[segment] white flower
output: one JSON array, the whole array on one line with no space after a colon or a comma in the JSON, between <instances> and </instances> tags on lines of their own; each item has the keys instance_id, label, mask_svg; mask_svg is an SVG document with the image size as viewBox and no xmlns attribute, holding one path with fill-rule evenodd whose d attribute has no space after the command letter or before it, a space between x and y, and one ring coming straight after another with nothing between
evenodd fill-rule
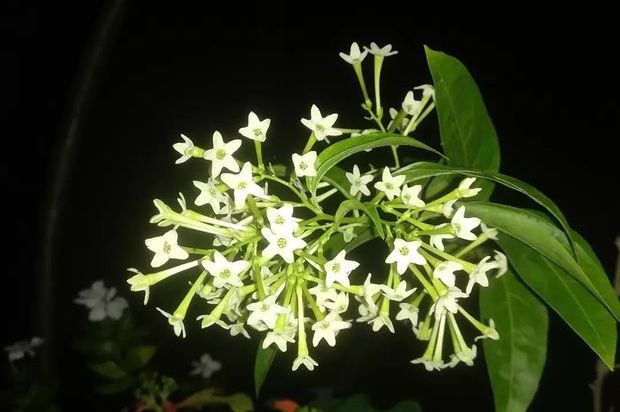
<instances>
[{"instance_id":1,"label":"white flower","mask_svg":"<svg viewBox=\"0 0 620 412\"><path fill-rule=\"evenodd\" d=\"M21 359L27 354L34 358L35 354L35 348L43 344L43 340L38 337L34 337L29 341L25 340L23 341L19 341L11 345L3 347L6 353L10 362Z\"/></svg>"},{"instance_id":2,"label":"white flower","mask_svg":"<svg viewBox=\"0 0 620 412\"><path fill-rule=\"evenodd\" d=\"M394 247L390 255L386 258L385 263L397 263L397 272L401 275L405 272L411 263L422 265L426 263L426 259L417 251L421 244L421 241L412 241L408 242L402 239L395 239L394 243Z\"/></svg>"},{"instance_id":3,"label":"white flower","mask_svg":"<svg viewBox=\"0 0 620 412\"><path fill-rule=\"evenodd\" d=\"M232 155L234 153L238 150L241 145L241 139L235 139L227 143L224 143L222 136L217 130L213 134L213 149L206 150L203 156L206 159L212 161L211 170L211 177L214 178L220 175L221 170L225 168L233 172L237 172L240 170L236 160Z\"/></svg>"},{"instance_id":4,"label":"white flower","mask_svg":"<svg viewBox=\"0 0 620 412\"><path fill-rule=\"evenodd\" d=\"M145 244L149 250L155 253L150 265L155 268L163 265L170 259L178 259L183 260L188 258L189 254L177 244L178 236L176 230L170 230L162 236L146 239Z\"/></svg>"},{"instance_id":5,"label":"white flower","mask_svg":"<svg viewBox=\"0 0 620 412\"><path fill-rule=\"evenodd\" d=\"M216 288L221 288L227 285L242 287L243 283L240 278L240 274L246 271L250 266L249 262L242 260L230 262L219 252L215 251L213 257L214 261L202 260L202 265L213 277L213 286Z\"/></svg>"},{"instance_id":6,"label":"white flower","mask_svg":"<svg viewBox=\"0 0 620 412\"><path fill-rule=\"evenodd\" d=\"M369 273L363 285L364 301L369 305L375 305L375 301L374 297L382 291L383 285L379 284L375 284L370 281L372 275Z\"/></svg>"},{"instance_id":7,"label":"white flower","mask_svg":"<svg viewBox=\"0 0 620 412\"><path fill-rule=\"evenodd\" d=\"M411 323L413 328L417 329L418 322L419 308L411 303L407 303L403 302L404 303L399 303L400 310L396 316L396 320L409 320Z\"/></svg>"},{"instance_id":8,"label":"white flower","mask_svg":"<svg viewBox=\"0 0 620 412\"><path fill-rule=\"evenodd\" d=\"M266 138L267 131L270 125L270 119L265 119L261 121L255 113L251 111L248 116L248 126L239 129L239 133L243 136L247 138L261 142L265 142Z\"/></svg>"},{"instance_id":9,"label":"white flower","mask_svg":"<svg viewBox=\"0 0 620 412\"><path fill-rule=\"evenodd\" d=\"M392 51L392 46L391 44L387 44L387 45L383 47L379 47L376 43L372 42L371 43L370 48L364 46L364 49L371 54L375 55L376 56L385 57L394 55L399 53L396 50Z\"/></svg>"},{"instance_id":10,"label":"white flower","mask_svg":"<svg viewBox=\"0 0 620 412\"><path fill-rule=\"evenodd\" d=\"M457 287L449 287L438 299L431 307L431 312L435 314L436 318L439 318L444 315L446 310L452 313L456 313L458 310L458 299L461 298L468 297L468 294L463 292Z\"/></svg>"},{"instance_id":11,"label":"white flower","mask_svg":"<svg viewBox=\"0 0 620 412\"><path fill-rule=\"evenodd\" d=\"M434 98L435 91L433 86L428 84L424 84L413 88L415 89L413 90L422 90L423 92L423 97L430 97Z\"/></svg>"},{"instance_id":12,"label":"white flower","mask_svg":"<svg viewBox=\"0 0 620 412\"><path fill-rule=\"evenodd\" d=\"M271 230L263 227L261 233L265 239L270 243L263 251L262 256L267 259L270 259L277 254L281 256L286 263L293 263L294 259L294 251L304 247L308 244L304 240L296 237L291 233L275 233Z\"/></svg>"},{"instance_id":13,"label":"white flower","mask_svg":"<svg viewBox=\"0 0 620 412\"><path fill-rule=\"evenodd\" d=\"M77 304L83 305L90 309L89 316L89 320L94 322L103 320L109 318L116 320L120 319L124 311L128 306L128 302L123 297L115 297L117 290L113 287L109 289L106 288L103 281L100 280L93 283L90 289L83 290L79 292L79 297L73 301Z\"/></svg>"},{"instance_id":14,"label":"white flower","mask_svg":"<svg viewBox=\"0 0 620 412\"><path fill-rule=\"evenodd\" d=\"M298 228L298 224L296 220L293 216L293 206L289 204L286 204L277 209L273 208L267 208L266 213L270 224L270 228L273 233L291 234Z\"/></svg>"},{"instance_id":15,"label":"white flower","mask_svg":"<svg viewBox=\"0 0 620 412\"><path fill-rule=\"evenodd\" d=\"M394 108L391 108L388 110L391 120L388 125L388 130L392 127L393 122L396 118L399 112L399 111ZM406 128L409 122L409 120L406 116L402 118L401 124L397 126L397 129L401 130Z\"/></svg>"},{"instance_id":16,"label":"white flower","mask_svg":"<svg viewBox=\"0 0 620 412\"><path fill-rule=\"evenodd\" d=\"M307 176L310 177L316 176L316 172L315 165L317 157L316 151L310 151L304 155L300 155L296 153L292 154L292 159L294 166L296 175L299 177Z\"/></svg>"},{"instance_id":17,"label":"white flower","mask_svg":"<svg viewBox=\"0 0 620 412\"><path fill-rule=\"evenodd\" d=\"M494 228L488 226L484 223L482 221L480 226L482 233L486 235L488 239L497 240L498 230Z\"/></svg>"},{"instance_id":18,"label":"white flower","mask_svg":"<svg viewBox=\"0 0 620 412\"><path fill-rule=\"evenodd\" d=\"M440 370L444 368L445 366L444 362L441 360L436 361L431 358L427 358L423 356L424 357L417 358L411 361L412 364L423 364L425 368L427 371Z\"/></svg>"},{"instance_id":19,"label":"white flower","mask_svg":"<svg viewBox=\"0 0 620 412\"><path fill-rule=\"evenodd\" d=\"M338 118L338 114L334 113L323 118L319 109L316 105L312 105L311 110L311 118L310 120L302 118L301 123L313 132L317 140L322 141L328 136L337 136L342 135L342 132L332 127Z\"/></svg>"},{"instance_id":20,"label":"white flower","mask_svg":"<svg viewBox=\"0 0 620 412\"><path fill-rule=\"evenodd\" d=\"M506 256L502 253L496 250L495 252L494 250L494 260L497 266L498 271L497 272L497 278L498 278L504 275L508 270L508 262Z\"/></svg>"},{"instance_id":21,"label":"white flower","mask_svg":"<svg viewBox=\"0 0 620 412\"><path fill-rule=\"evenodd\" d=\"M481 221L479 218L464 218L465 206L460 206L457 210L453 216L451 221L451 225L455 232L455 235L461 239L473 241L478 237L470 231L474 229L480 225Z\"/></svg>"},{"instance_id":22,"label":"white flower","mask_svg":"<svg viewBox=\"0 0 620 412\"><path fill-rule=\"evenodd\" d=\"M368 323L372 324L372 328L373 332L377 332L384 326L392 333L396 333L392 322L388 315L380 313L380 314L372 319Z\"/></svg>"},{"instance_id":23,"label":"white flower","mask_svg":"<svg viewBox=\"0 0 620 412\"><path fill-rule=\"evenodd\" d=\"M222 181L234 191L234 203L236 208L241 209L244 207L247 196L251 195L259 197L264 197L264 189L262 188L254 182L252 172L252 163L246 162L238 174L227 173L223 173L221 177Z\"/></svg>"},{"instance_id":24,"label":"white flower","mask_svg":"<svg viewBox=\"0 0 620 412\"><path fill-rule=\"evenodd\" d=\"M206 353L201 356L199 361L191 361L192 368L191 375L199 375L206 379L210 378L213 374L221 369L221 363L213 359L209 354Z\"/></svg>"},{"instance_id":25,"label":"white flower","mask_svg":"<svg viewBox=\"0 0 620 412\"><path fill-rule=\"evenodd\" d=\"M475 344L471 348L464 346L460 351L456 352L451 356L451 360L449 364L450 367L454 367L459 361L464 363L469 366L473 366L474 362L473 362L477 355L477 348Z\"/></svg>"},{"instance_id":26,"label":"white flower","mask_svg":"<svg viewBox=\"0 0 620 412\"><path fill-rule=\"evenodd\" d=\"M382 285L382 291L384 296L390 300L399 302L405 299L411 295L415 292L416 288L414 288L407 290L407 283L404 281L400 281L396 288L392 288L385 286L387 285Z\"/></svg>"},{"instance_id":27,"label":"white flower","mask_svg":"<svg viewBox=\"0 0 620 412\"><path fill-rule=\"evenodd\" d=\"M183 322L183 318L177 316L169 313L157 307L156 309L163 315L168 319L168 323L173 327L175 335L178 336L182 335L185 339L186 335L185 327Z\"/></svg>"},{"instance_id":28,"label":"white flower","mask_svg":"<svg viewBox=\"0 0 620 412\"><path fill-rule=\"evenodd\" d=\"M444 261L436 266L433 272L433 276L438 279L442 281L446 286L451 287L455 286L455 276L454 272L458 271L463 270L463 265L457 262L451 261Z\"/></svg>"},{"instance_id":29,"label":"white flower","mask_svg":"<svg viewBox=\"0 0 620 412\"><path fill-rule=\"evenodd\" d=\"M213 209L214 213L219 214L221 210L221 203L226 203L226 196L224 193L220 193L217 189L212 178L209 178L206 183L199 181L193 181L194 186L198 188L201 192L196 198L194 202L196 206L202 206L208 203Z\"/></svg>"},{"instance_id":30,"label":"white flower","mask_svg":"<svg viewBox=\"0 0 620 412\"><path fill-rule=\"evenodd\" d=\"M353 42L350 47L350 51L348 55L342 52L339 53L339 56L346 62L350 64L358 64L362 62L368 53L366 49L362 53L357 43Z\"/></svg>"},{"instance_id":31,"label":"white flower","mask_svg":"<svg viewBox=\"0 0 620 412\"><path fill-rule=\"evenodd\" d=\"M300 365L304 365L308 370L313 371L315 366L318 366L318 363L312 358L308 355L304 355L306 356L298 356L294 361L292 366L292 370L295 371L299 368Z\"/></svg>"},{"instance_id":32,"label":"white flower","mask_svg":"<svg viewBox=\"0 0 620 412\"><path fill-rule=\"evenodd\" d=\"M214 316L210 314L204 314L206 315L201 315L196 318L196 320L200 320L201 322L201 328L205 328L209 327L213 325L217 325L223 328L224 329L229 329L229 325L228 325L222 320L218 317Z\"/></svg>"},{"instance_id":33,"label":"white flower","mask_svg":"<svg viewBox=\"0 0 620 412\"><path fill-rule=\"evenodd\" d=\"M245 323L241 321L237 321L239 322L230 325L230 327L229 331L231 336L234 336L241 335L248 339L250 339L250 335L249 334L245 328Z\"/></svg>"},{"instance_id":34,"label":"white flower","mask_svg":"<svg viewBox=\"0 0 620 412\"><path fill-rule=\"evenodd\" d=\"M311 294L315 295L316 304L320 307L326 307L327 301L336 301L338 297L338 292L334 288L325 286L325 285L318 284L308 290Z\"/></svg>"},{"instance_id":35,"label":"white flower","mask_svg":"<svg viewBox=\"0 0 620 412\"><path fill-rule=\"evenodd\" d=\"M182 140L183 138L183 142L173 144L173 149L181 154L181 157L175 161L175 164L180 164L185 162L191 158L191 150L195 147L192 141L186 135L182 134L181 135Z\"/></svg>"},{"instance_id":36,"label":"white flower","mask_svg":"<svg viewBox=\"0 0 620 412\"><path fill-rule=\"evenodd\" d=\"M356 299L361 302L358 308L358 312L360 316L355 320L358 322L368 322L378 316L378 311L379 309L377 305L373 302L370 303L365 300L361 300L356 295Z\"/></svg>"},{"instance_id":37,"label":"white flower","mask_svg":"<svg viewBox=\"0 0 620 412\"><path fill-rule=\"evenodd\" d=\"M355 231L355 226L348 225L344 226L340 226L337 230L343 234L343 240L346 242L344 243L348 243L352 240L357 237L357 235Z\"/></svg>"},{"instance_id":38,"label":"white flower","mask_svg":"<svg viewBox=\"0 0 620 412\"><path fill-rule=\"evenodd\" d=\"M406 95L405 99L402 103L402 108L404 112L411 116L415 116L418 114L422 107L421 101L415 100L413 91L409 91Z\"/></svg>"},{"instance_id":39,"label":"white flower","mask_svg":"<svg viewBox=\"0 0 620 412\"><path fill-rule=\"evenodd\" d=\"M331 312L320 321L318 321L312 325L312 329L314 332L312 344L315 348L323 338L329 346L334 347L336 342L335 337L339 331L351 327L351 323L343 320L338 314Z\"/></svg>"},{"instance_id":40,"label":"white flower","mask_svg":"<svg viewBox=\"0 0 620 412\"><path fill-rule=\"evenodd\" d=\"M454 210L453 206L456 201L456 199L452 199L454 200L447 201L442 207L441 212L446 218L451 218L454 212Z\"/></svg>"},{"instance_id":41,"label":"white flower","mask_svg":"<svg viewBox=\"0 0 620 412\"><path fill-rule=\"evenodd\" d=\"M490 256L487 256L482 259L470 274L469 277L468 283L466 287L466 293L470 294L474 284L478 283L481 287L488 287L489 284L487 275L486 273L490 270L497 268L497 264L495 261L489 262Z\"/></svg>"},{"instance_id":42,"label":"white flower","mask_svg":"<svg viewBox=\"0 0 620 412\"><path fill-rule=\"evenodd\" d=\"M326 274L326 278L325 282L327 287L331 287L336 282L337 282L345 286L350 286L350 282L348 277L351 272L359 266L358 262L346 260L345 255L346 252L342 249L335 258L325 263L324 268Z\"/></svg>"},{"instance_id":43,"label":"white flower","mask_svg":"<svg viewBox=\"0 0 620 412\"><path fill-rule=\"evenodd\" d=\"M150 283L148 278L138 270L134 268L128 268L127 270L136 274L127 280L130 285L130 290L135 292L136 291L145 291L144 301L144 305L146 305L148 301L149 295L149 291L151 283Z\"/></svg>"},{"instance_id":44,"label":"white flower","mask_svg":"<svg viewBox=\"0 0 620 412\"><path fill-rule=\"evenodd\" d=\"M486 339L488 338L494 340L499 340L499 335L495 328L495 325L493 319L489 319L489 326L484 330L482 335L476 337L475 340L476 341L480 339Z\"/></svg>"},{"instance_id":45,"label":"white flower","mask_svg":"<svg viewBox=\"0 0 620 412\"><path fill-rule=\"evenodd\" d=\"M471 188L471 185L476 181L476 177L469 177L462 180L459 185L457 189L458 195L462 198L467 198L476 196L482 189L480 188Z\"/></svg>"},{"instance_id":46,"label":"white flower","mask_svg":"<svg viewBox=\"0 0 620 412\"><path fill-rule=\"evenodd\" d=\"M385 193L389 200L392 200L396 197L400 195L400 187L404 182L406 178L404 175L398 176L392 176L388 167L385 167L382 174L382 181L374 183L374 187L377 189Z\"/></svg>"},{"instance_id":47,"label":"white flower","mask_svg":"<svg viewBox=\"0 0 620 412\"><path fill-rule=\"evenodd\" d=\"M286 352L287 348L287 343L294 343L295 341L296 328L286 328L286 327L282 330L277 329L266 333L262 346L264 350L272 344L275 344L281 352Z\"/></svg>"},{"instance_id":48,"label":"white flower","mask_svg":"<svg viewBox=\"0 0 620 412\"><path fill-rule=\"evenodd\" d=\"M441 251L444 251L445 249L443 244L443 240L449 239L453 239L454 237L453 235L449 234L436 234L430 236L430 244L437 249ZM434 230L435 229L439 229L443 227L447 226L447 223L442 223L442 224L435 226Z\"/></svg>"},{"instance_id":49,"label":"white flower","mask_svg":"<svg viewBox=\"0 0 620 412\"><path fill-rule=\"evenodd\" d=\"M405 184L401 191L400 197L404 205L411 207L416 207L420 208L425 206L425 202L418 197L422 189L422 185L416 185L409 187Z\"/></svg>"},{"instance_id":50,"label":"white flower","mask_svg":"<svg viewBox=\"0 0 620 412\"><path fill-rule=\"evenodd\" d=\"M366 196L370 196L370 192L367 186L374 178L372 175L360 175L360 171L358 166L354 164L352 173L346 172L345 174L347 179L351 184L350 188L350 192L351 196L355 196L357 193L361 193Z\"/></svg>"},{"instance_id":51,"label":"white flower","mask_svg":"<svg viewBox=\"0 0 620 412\"><path fill-rule=\"evenodd\" d=\"M345 292L336 293L334 297L330 297L328 300L324 300L323 305L326 308L338 314L346 312L348 308L349 302L349 294Z\"/></svg>"},{"instance_id":52,"label":"white flower","mask_svg":"<svg viewBox=\"0 0 620 412\"><path fill-rule=\"evenodd\" d=\"M275 303L277 296L275 295L269 295L264 300L255 302L247 305L247 309L251 312L247 320L247 324L255 328L263 323L268 329L274 329L279 314L286 313L287 309Z\"/></svg>"}]
</instances>

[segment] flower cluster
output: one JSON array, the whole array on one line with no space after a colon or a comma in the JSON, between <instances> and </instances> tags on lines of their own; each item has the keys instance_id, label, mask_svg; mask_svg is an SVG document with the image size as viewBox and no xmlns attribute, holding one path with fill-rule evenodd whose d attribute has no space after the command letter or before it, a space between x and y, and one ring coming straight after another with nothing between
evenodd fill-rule
<instances>
[{"instance_id":1,"label":"flower cluster","mask_svg":"<svg viewBox=\"0 0 620 412\"><path fill-rule=\"evenodd\" d=\"M251 331L261 333L263 348L273 346L285 353L291 343L298 347L292 366L293 371L302 365L311 371L319 364L310 354L309 344L335 346L338 335L356 322L369 324L375 333L383 329L395 333L394 320L408 324L418 340L427 342L427 350L411 363L422 363L429 371L455 366L459 361L471 366L477 349L461 330L458 321L465 321L479 331L477 338L499 339L491 319L488 325L478 320L461 305L476 287L487 287L490 274L500 276L506 269L506 257L498 251L476 259L478 247L498 233L467 213L463 199L475 197L481 189L474 187L475 178L466 178L454 189L433 199L425 198L425 187L407 180L406 167L401 167L396 147L392 148L396 166L363 171L357 164L344 174L346 180L339 183L320 179L321 156L312 148L331 139L354 139L358 136L394 134L409 136L434 107L434 88L426 84L407 92L400 107L387 110L392 120L385 127L380 97L380 75L384 59L397 53L388 45L382 48L373 43L363 51L353 42L349 54L341 53L342 59L353 66L361 88L368 119L375 122L377 128L349 129L337 127L338 113L325 116L315 104L310 109L310 117L300 121L310 132L303 150L292 154L289 166L263 163L262 144L267 141L271 121L249 112L247 126L239 128L239 135L254 142L257 162L240 161L235 157L243 139L226 139L216 130L207 149L198 146L187 136L172 146L180 155L177 164L196 159L209 162L211 173L208 179L193 182L197 189L192 208L181 193L177 210L159 199L153 200L158 212L150 222L168 229L163 235L145 240L146 247L154 253L150 266L158 268L170 262L178 262L169 268L145 273L132 268L128 281L132 291L143 291L146 305L151 287L182 273L192 276L190 289L171 313L158 308L178 335L186 336L185 323L191 303L196 301L202 328L219 327L249 339ZM351 252L363 233L383 231L385 272L363 275ZM369 96L360 65L369 54L374 56L374 103ZM181 241L188 230L206 235L200 248ZM354 202L355 207L342 207L330 214L336 194ZM443 344L447 335L452 345Z\"/></svg>"}]
</instances>

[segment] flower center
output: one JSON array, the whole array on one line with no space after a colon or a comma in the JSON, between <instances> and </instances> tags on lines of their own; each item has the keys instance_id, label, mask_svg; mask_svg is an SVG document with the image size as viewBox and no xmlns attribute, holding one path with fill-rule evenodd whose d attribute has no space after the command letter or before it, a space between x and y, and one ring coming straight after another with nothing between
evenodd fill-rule
<instances>
[{"instance_id":1,"label":"flower center","mask_svg":"<svg viewBox=\"0 0 620 412\"><path fill-rule=\"evenodd\" d=\"M408 247L404 246L399 249L399 253L403 256L405 256L409 255L409 251Z\"/></svg>"},{"instance_id":2,"label":"flower center","mask_svg":"<svg viewBox=\"0 0 620 412\"><path fill-rule=\"evenodd\" d=\"M263 134L262 130L259 128L257 128L253 130L254 136L257 137L261 137Z\"/></svg>"},{"instance_id":3,"label":"flower center","mask_svg":"<svg viewBox=\"0 0 620 412\"><path fill-rule=\"evenodd\" d=\"M338 273L341 269L341 265L338 263L334 263L332 266L332 270L334 273Z\"/></svg>"},{"instance_id":4,"label":"flower center","mask_svg":"<svg viewBox=\"0 0 620 412\"><path fill-rule=\"evenodd\" d=\"M280 215L278 215L274 221L275 224L279 225L283 225L285 223L285 219Z\"/></svg>"},{"instance_id":5,"label":"flower center","mask_svg":"<svg viewBox=\"0 0 620 412\"><path fill-rule=\"evenodd\" d=\"M171 250L171 246L168 242L164 242L163 248L162 248L164 253L167 254L169 254Z\"/></svg>"},{"instance_id":6,"label":"flower center","mask_svg":"<svg viewBox=\"0 0 620 412\"><path fill-rule=\"evenodd\" d=\"M285 238L279 238L277 241L277 246L281 249L282 249L286 248L287 244L287 242Z\"/></svg>"},{"instance_id":7,"label":"flower center","mask_svg":"<svg viewBox=\"0 0 620 412\"><path fill-rule=\"evenodd\" d=\"M321 132L325 130L326 128L321 124L316 124L316 130Z\"/></svg>"},{"instance_id":8,"label":"flower center","mask_svg":"<svg viewBox=\"0 0 620 412\"><path fill-rule=\"evenodd\" d=\"M301 163L300 161L299 168L302 170L308 169L306 168L308 167L306 163L302 161Z\"/></svg>"},{"instance_id":9,"label":"flower center","mask_svg":"<svg viewBox=\"0 0 620 412\"><path fill-rule=\"evenodd\" d=\"M390 182L386 182L385 185L385 186L388 190L392 190L394 189L394 185Z\"/></svg>"},{"instance_id":10,"label":"flower center","mask_svg":"<svg viewBox=\"0 0 620 412\"><path fill-rule=\"evenodd\" d=\"M226 156L226 151L223 149L217 149L216 152L216 158L220 160L224 159Z\"/></svg>"},{"instance_id":11,"label":"flower center","mask_svg":"<svg viewBox=\"0 0 620 412\"><path fill-rule=\"evenodd\" d=\"M220 277L224 279L228 279L231 275L231 273L229 269L225 269L220 272Z\"/></svg>"},{"instance_id":12,"label":"flower center","mask_svg":"<svg viewBox=\"0 0 620 412\"><path fill-rule=\"evenodd\" d=\"M243 190L247 188L247 182L239 182L237 186L238 191L239 190Z\"/></svg>"}]
</instances>

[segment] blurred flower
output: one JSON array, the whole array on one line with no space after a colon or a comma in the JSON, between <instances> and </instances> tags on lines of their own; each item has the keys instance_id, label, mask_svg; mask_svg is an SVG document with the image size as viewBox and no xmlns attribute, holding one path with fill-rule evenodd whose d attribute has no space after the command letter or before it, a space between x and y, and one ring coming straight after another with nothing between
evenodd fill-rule
<instances>
[{"instance_id":1,"label":"blurred flower","mask_svg":"<svg viewBox=\"0 0 620 412\"><path fill-rule=\"evenodd\" d=\"M90 289L83 290L78 293L78 298L73 301L77 304L83 305L90 309L89 316L89 320L94 322L103 320L109 318L116 320L120 319L124 311L128 306L128 302L123 297L115 297L117 291L114 287L107 289L101 279L93 283Z\"/></svg>"},{"instance_id":2,"label":"blurred flower","mask_svg":"<svg viewBox=\"0 0 620 412\"><path fill-rule=\"evenodd\" d=\"M191 365L193 369L190 373L192 375L200 375L202 378L207 379L211 377L217 371L221 370L222 366L220 362L215 360L207 352L200 357L199 361L192 361Z\"/></svg>"},{"instance_id":3,"label":"blurred flower","mask_svg":"<svg viewBox=\"0 0 620 412\"><path fill-rule=\"evenodd\" d=\"M34 358L35 354L35 348L42 345L44 343L42 339L38 337L34 337L29 341L25 340L17 342L11 345L3 347L6 353L10 362L21 359L27 354Z\"/></svg>"}]
</instances>

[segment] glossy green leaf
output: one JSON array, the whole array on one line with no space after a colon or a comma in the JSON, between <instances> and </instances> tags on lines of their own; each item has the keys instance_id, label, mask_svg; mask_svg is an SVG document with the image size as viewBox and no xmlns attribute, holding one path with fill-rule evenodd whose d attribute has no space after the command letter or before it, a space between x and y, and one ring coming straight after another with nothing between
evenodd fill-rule
<instances>
[{"instance_id":1,"label":"glossy green leaf","mask_svg":"<svg viewBox=\"0 0 620 412\"><path fill-rule=\"evenodd\" d=\"M526 411L536 392L545 365L547 345L548 323L548 315L545 305L530 292L510 270L506 274L490 283L490 287L480 292L480 312L484 319L493 319L500 338L497 342L486 338L483 343L486 364L493 391L496 412L522 412Z\"/></svg>"},{"instance_id":2,"label":"glossy green leaf","mask_svg":"<svg viewBox=\"0 0 620 412\"><path fill-rule=\"evenodd\" d=\"M485 105L479 89L466 67L457 59L444 53L425 47L427 62L432 76L435 89L435 101L439 122L441 142L445 153L449 160L448 164L455 166L469 167L484 170L498 172L500 163L499 145L496 132ZM486 184L481 195L480 199L488 199L492 190L492 184Z\"/></svg>"},{"instance_id":3,"label":"glossy green leaf","mask_svg":"<svg viewBox=\"0 0 620 412\"><path fill-rule=\"evenodd\" d=\"M103 376L109 379L114 380L122 378L126 376L126 372L115 362L110 360L101 363L93 364L89 365L90 369L98 374Z\"/></svg>"},{"instance_id":4,"label":"glossy green leaf","mask_svg":"<svg viewBox=\"0 0 620 412\"><path fill-rule=\"evenodd\" d=\"M443 156L442 154L431 147L411 137L387 133L379 132L353 137L333 143L325 149L318 155L316 168L317 172L316 176L310 179L308 187L313 196L316 192L317 185L322 179L324 175L341 161L355 154L368 149L391 146L407 146L416 147Z\"/></svg>"},{"instance_id":5,"label":"glossy green leaf","mask_svg":"<svg viewBox=\"0 0 620 412\"><path fill-rule=\"evenodd\" d=\"M485 223L523 242L547 258L567 272L583 285L597 298L603 303L616 318L620 320L620 307L609 282L602 282L599 277L590 277L573 257L568 246L568 241L565 234L546 219L531 211L524 209L486 202L471 202L466 204L466 210L470 215L479 217Z\"/></svg>"},{"instance_id":6,"label":"glossy green leaf","mask_svg":"<svg viewBox=\"0 0 620 412\"><path fill-rule=\"evenodd\" d=\"M617 336L616 321L603 304L563 269L520 240L505 234L499 234L499 243L520 278L546 302L594 351L608 367L613 368L614 362Z\"/></svg>"},{"instance_id":7,"label":"glossy green leaf","mask_svg":"<svg viewBox=\"0 0 620 412\"><path fill-rule=\"evenodd\" d=\"M366 214L373 224L378 235L383 238L384 234L382 223L376 207L372 204L368 203L363 203L357 199L351 198L341 203L334 216L333 228L337 230L347 213L353 210L360 210Z\"/></svg>"},{"instance_id":8,"label":"glossy green leaf","mask_svg":"<svg viewBox=\"0 0 620 412\"><path fill-rule=\"evenodd\" d=\"M406 182L411 182L437 176L456 174L490 180L523 194L545 208L560 223L567 234L571 233L570 227L565 217L557 205L543 193L529 184L513 177L490 171L480 170L450 166L427 162L419 162L406 169L403 174L406 176Z\"/></svg>"},{"instance_id":9,"label":"glossy green leaf","mask_svg":"<svg viewBox=\"0 0 620 412\"><path fill-rule=\"evenodd\" d=\"M346 176L346 172L342 169L338 167L334 166L324 175L322 181L329 183L333 187L340 191L346 198L351 198L350 191L350 184Z\"/></svg>"},{"instance_id":10,"label":"glossy green leaf","mask_svg":"<svg viewBox=\"0 0 620 412\"><path fill-rule=\"evenodd\" d=\"M127 353L122 363L123 369L129 372L131 372L146 366L151 359L154 355L156 351L157 347L150 345L142 345L130 349Z\"/></svg>"},{"instance_id":11,"label":"glossy green leaf","mask_svg":"<svg viewBox=\"0 0 620 412\"><path fill-rule=\"evenodd\" d=\"M254 380L256 397L258 397L263 384L274 360L277 351L272 345L265 349L262 348L263 341L261 340L258 347L255 361L254 374Z\"/></svg>"}]
</instances>

